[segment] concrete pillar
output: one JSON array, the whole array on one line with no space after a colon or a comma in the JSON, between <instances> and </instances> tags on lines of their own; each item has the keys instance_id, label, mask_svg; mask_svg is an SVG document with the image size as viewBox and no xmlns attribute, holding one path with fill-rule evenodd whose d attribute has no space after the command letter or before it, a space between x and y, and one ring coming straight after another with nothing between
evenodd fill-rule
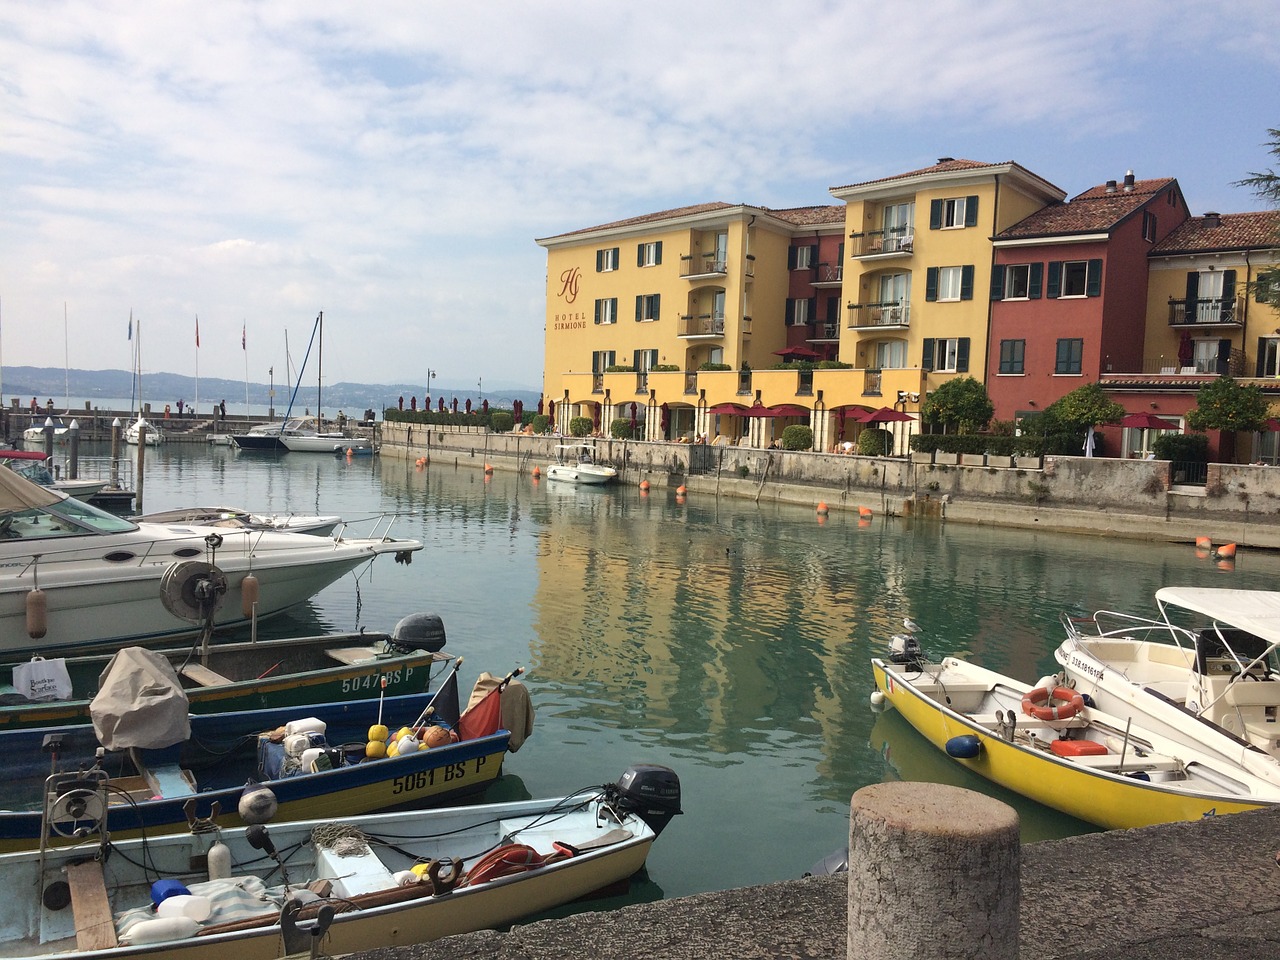
<instances>
[{"instance_id":1,"label":"concrete pillar","mask_svg":"<svg viewBox=\"0 0 1280 960\"><path fill-rule=\"evenodd\" d=\"M1000 801L953 786L927 783L891 782L864 787L852 797L848 867L848 960L922 960L933 957L1017 960L1019 952L1020 834L1017 812Z\"/></svg>"}]
</instances>

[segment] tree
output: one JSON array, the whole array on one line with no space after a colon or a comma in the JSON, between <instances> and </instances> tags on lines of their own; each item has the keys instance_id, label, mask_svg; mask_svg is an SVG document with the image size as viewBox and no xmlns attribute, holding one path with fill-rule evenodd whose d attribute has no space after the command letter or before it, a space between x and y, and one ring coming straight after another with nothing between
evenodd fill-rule
<instances>
[{"instance_id":1,"label":"tree","mask_svg":"<svg viewBox=\"0 0 1280 960\"><path fill-rule=\"evenodd\" d=\"M1223 375L1208 383L1197 392L1196 407L1187 413L1187 423L1194 430L1219 430L1227 432L1251 432L1260 430L1268 417L1269 402L1257 384L1243 385L1228 375Z\"/></svg>"},{"instance_id":2,"label":"tree","mask_svg":"<svg viewBox=\"0 0 1280 960\"><path fill-rule=\"evenodd\" d=\"M1280 174L1270 168L1262 172L1251 172L1248 177L1235 182L1235 185L1249 188L1260 198L1276 208L1280 208ZM1269 303L1273 306L1280 307L1280 282L1275 271L1261 273L1257 280L1250 283L1251 291L1259 302ZM1270 139L1268 143L1269 151L1275 158L1280 159L1280 129L1268 129Z\"/></svg>"},{"instance_id":3,"label":"tree","mask_svg":"<svg viewBox=\"0 0 1280 960\"><path fill-rule=\"evenodd\" d=\"M920 413L923 422L932 425L956 425L960 433L975 433L984 430L994 415L994 406L984 386L972 377L961 377L946 381L928 395L921 406Z\"/></svg>"},{"instance_id":4,"label":"tree","mask_svg":"<svg viewBox=\"0 0 1280 960\"><path fill-rule=\"evenodd\" d=\"M1055 401L1049 408L1060 422L1084 428L1117 421L1126 414L1122 405L1108 397L1098 383L1089 383L1077 388Z\"/></svg>"}]
</instances>

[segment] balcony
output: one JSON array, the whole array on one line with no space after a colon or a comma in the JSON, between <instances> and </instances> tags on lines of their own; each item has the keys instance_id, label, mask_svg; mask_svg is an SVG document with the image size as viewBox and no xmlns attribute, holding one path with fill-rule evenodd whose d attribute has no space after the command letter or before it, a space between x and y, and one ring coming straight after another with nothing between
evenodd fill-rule
<instances>
[{"instance_id":1,"label":"balcony","mask_svg":"<svg viewBox=\"0 0 1280 960\"><path fill-rule=\"evenodd\" d=\"M1215 326L1240 327L1244 310L1239 300L1227 298L1213 299L1179 300L1170 298L1169 303L1169 326L1174 327L1185 327L1190 328Z\"/></svg>"},{"instance_id":2,"label":"balcony","mask_svg":"<svg viewBox=\"0 0 1280 960\"><path fill-rule=\"evenodd\" d=\"M904 330L909 327L910 306L899 301L862 303L860 304L851 303L847 305L849 319L848 324L849 329L881 329Z\"/></svg>"},{"instance_id":3,"label":"balcony","mask_svg":"<svg viewBox=\"0 0 1280 960\"><path fill-rule=\"evenodd\" d=\"M840 331L838 322L831 321L817 324L812 336L807 338L808 342L813 343L838 343L840 338Z\"/></svg>"},{"instance_id":4,"label":"balcony","mask_svg":"<svg viewBox=\"0 0 1280 960\"><path fill-rule=\"evenodd\" d=\"M680 277L687 279L697 279L723 277L727 275L727 263L723 258L718 258L713 254L697 254L681 257Z\"/></svg>"},{"instance_id":5,"label":"balcony","mask_svg":"<svg viewBox=\"0 0 1280 960\"><path fill-rule=\"evenodd\" d=\"M864 378L862 396L873 396L878 397L882 395L882 371L878 369L866 369L864 372Z\"/></svg>"},{"instance_id":6,"label":"balcony","mask_svg":"<svg viewBox=\"0 0 1280 960\"><path fill-rule=\"evenodd\" d=\"M678 337L685 339L700 339L723 338L725 328L725 318L723 314L706 314L697 316L687 315L681 316Z\"/></svg>"},{"instance_id":7,"label":"balcony","mask_svg":"<svg viewBox=\"0 0 1280 960\"><path fill-rule=\"evenodd\" d=\"M812 282L812 286L816 288L832 288L841 286L843 282L843 266L839 264L819 263L815 271L815 278Z\"/></svg>"},{"instance_id":8,"label":"balcony","mask_svg":"<svg viewBox=\"0 0 1280 960\"><path fill-rule=\"evenodd\" d=\"M913 253L914 235L904 227L886 230L870 231L863 233L854 233L850 234L851 244L850 255L855 258L909 256Z\"/></svg>"}]
</instances>

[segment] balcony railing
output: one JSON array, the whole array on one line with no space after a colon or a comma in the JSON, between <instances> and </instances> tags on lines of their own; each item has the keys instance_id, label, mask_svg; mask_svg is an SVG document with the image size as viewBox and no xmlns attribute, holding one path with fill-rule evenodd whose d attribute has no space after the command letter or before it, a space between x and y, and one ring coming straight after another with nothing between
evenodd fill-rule
<instances>
[{"instance_id":1,"label":"balcony railing","mask_svg":"<svg viewBox=\"0 0 1280 960\"><path fill-rule=\"evenodd\" d=\"M708 337L723 337L725 327L725 318L723 314L705 314L696 316L685 315L680 318L680 327L678 336L685 338Z\"/></svg>"},{"instance_id":2,"label":"balcony railing","mask_svg":"<svg viewBox=\"0 0 1280 960\"><path fill-rule=\"evenodd\" d=\"M1240 326L1240 318L1243 314L1243 310L1238 300L1230 298L1182 300L1170 298L1169 303L1169 326Z\"/></svg>"},{"instance_id":3,"label":"balcony railing","mask_svg":"<svg viewBox=\"0 0 1280 960\"><path fill-rule=\"evenodd\" d=\"M838 322L824 322L816 325L813 337L808 338L810 342L817 342L838 341L840 337L839 326Z\"/></svg>"},{"instance_id":4,"label":"balcony railing","mask_svg":"<svg viewBox=\"0 0 1280 960\"><path fill-rule=\"evenodd\" d=\"M815 277L812 284L815 287L828 287L840 285L843 280L843 264L819 263L816 268Z\"/></svg>"},{"instance_id":5,"label":"balcony railing","mask_svg":"<svg viewBox=\"0 0 1280 960\"><path fill-rule=\"evenodd\" d=\"M1224 360L1217 357L1180 359L1176 357L1161 357L1143 360L1137 369L1116 369L1107 357L1102 378L1131 378L1136 375L1153 377L1214 376L1227 374L1236 377L1246 376L1251 362L1244 352L1233 348L1228 359Z\"/></svg>"},{"instance_id":6,"label":"balcony railing","mask_svg":"<svg viewBox=\"0 0 1280 960\"><path fill-rule=\"evenodd\" d=\"M697 254L681 257L681 277L686 278L724 276L727 274L727 263L723 258L718 258L713 254Z\"/></svg>"},{"instance_id":7,"label":"balcony railing","mask_svg":"<svg viewBox=\"0 0 1280 960\"><path fill-rule=\"evenodd\" d=\"M601 372L594 372L592 375L592 394L604 393L604 374Z\"/></svg>"},{"instance_id":8,"label":"balcony railing","mask_svg":"<svg viewBox=\"0 0 1280 960\"><path fill-rule=\"evenodd\" d=\"M909 326L910 305L901 301L891 301L889 302L874 302L862 304L852 303L847 305L849 321L848 325L850 329L888 327L900 329Z\"/></svg>"},{"instance_id":9,"label":"balcony railing","mask_svg":"<svg viewBox=\"0 0 1280 960\"><path fill-rule=\"evenodd\" d=\"M750 370L741 370L738 374L738 380L737 395L750 395L752 391L752 374Z\"/></svg>"},{"instance_id":10,"label":"balcony railing","mask_svg":"<svg viewBox=\"0 0 1280 960\"><path fill-rule=\"evenodd\" d=\"M850 255L854 257L889 255L909 255L913 252L914 236L906 227L851 234L852 247Z\"/></svg>"},{"instance_id":11,"label":"balcony railing","mask_svg":"<svg viewBox=\"0 0 1280 960\"><path fill-rule=\"evenodd\" d=\"M647 393L649 372L647 369L636 373L636 394L642 394Z\"/></svg>"},{"instance_id":12,"label":"balcony railing","mask_svg":"<svg viewBox=\"0 0 1280 960\"><path fill-rule=\"evenodd\" d=\"M882 371L879 369L868 369L864 371L863 396L880 396L882 385Z\"/></svg>"},{"instance_id":13,"label":"balcony railing","mask_svg":"<svg viewBox=\"0 0 1280 960\"><path fill-rule=\"evenodd\" d=\"M698 394L698 376L696 371L686 371L684 374L684 393L688 395Z\"/></svg>"}]
</instances>

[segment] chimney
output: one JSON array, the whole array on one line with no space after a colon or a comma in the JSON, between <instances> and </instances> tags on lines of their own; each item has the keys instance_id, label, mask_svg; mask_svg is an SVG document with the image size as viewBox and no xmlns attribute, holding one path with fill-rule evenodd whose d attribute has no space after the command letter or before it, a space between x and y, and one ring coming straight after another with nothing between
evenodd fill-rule
<instances>
[{"instance_id":1,"label":"chimney","mask_svg":"<svg viewBox=\"0 0 1280 960\"><path fill-rule=\"evenodd\" d=\"M1131 169L1126 172L1123 183L1124 192L1128 193L1134 191L1135 181L1135 177L1134 173Z\"/></svg>"},{"instance_id":2,"label":"chimney","mask_svg":"<svg viewBox=\"0 0 1280 960\"><path fill-rule=\"evenodd\" d=\"M1106 181L1105 187L1105 194L1113 194L1117 192L1117 181L1113 179Z\"/></svg>"},{"instance_id":3,"label":"chimney","mask_svg":"<svg viewBox=\"0 0 1280 960\"><path fill-rule=\"evenodd\" d=\"M955 158L951 157L939 157L937 161L938 164L953 162Z\"/></svg>"},{"instance_id":4,"label":"chimney","mask_svg":"<svg viewBox=\"0 0 1280 960\"><path fill-rule=\"evenodd\" d=\"M1206 212L1203 217L1204 225L1211 228L1221 227L1221 215L1217 212Z\"/></svg>"}]
</instances>

